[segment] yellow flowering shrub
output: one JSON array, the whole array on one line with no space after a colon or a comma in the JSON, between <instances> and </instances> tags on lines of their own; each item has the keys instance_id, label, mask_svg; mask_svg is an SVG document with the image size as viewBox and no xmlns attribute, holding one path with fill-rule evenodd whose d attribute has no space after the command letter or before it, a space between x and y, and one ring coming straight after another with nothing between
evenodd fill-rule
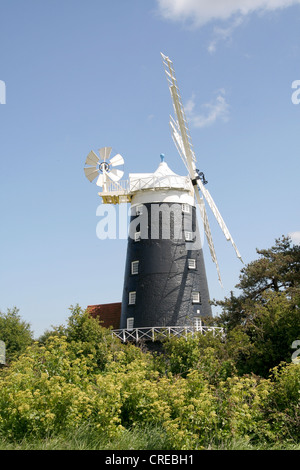
<instances>
[{"instance_id":1,"label":"yellow flowering shrub","mask_svg":"<svg viewBox=\"0 0 300 470\"><path fill-rule=\"evenodd\" d=\"M104 379L104 386L99 390L93 376L89 376L85 358L75 357L64 338L53 337L47 346L42 347L36 344L30 348L4 373L0 377L0 429L7 438L19 439L25 436L40 437L72 427L77 427L89 420L109 434L116 432L119 419L114 414L118 408L118 389L113 390L109 383ZM101 402L101 391L103 398Z\"/></svg>"},{"instance_id":2,"label":"yellow flowering shrub","mask_svg":"<svg viewBox=\"0 0 300 470\"><path fill-rule=\"evenodd\" d=\"M225 382L221 382L218 389L219 397L219 414L222 418L222 421L219 432L220 437L233 438L243 437L243 439L248 440L255 435L257 439L264 439L272 436L269 424L265 419L264 406L269 394L270 385L269 381L252 376L244 376L240 377L236 376L228 378Z\"/></svg>"},{"instance_id":3,"label":"yellow flowering shrub","mask_svg":"<svg viewBox=\"0 0 300 470\"><path fill-rule=\"evenodd\" d=\"M57 335L49 338L44 344L35 343L8 368L0 370L0 435L12 440L20 440L24 438L42 438L86 427L110 439L129 429L155 426L163 431L172 449L200 449L216 443L240 438L252 441L274 441L280 436L287 438L299 436L299 409L300 365L290 364L275 368L271 377L267 380L256 376L239 376L220 373L218 363L214 368L209 366L213 361L213 350L209 347L202 364L200 359L182 375L163 369L158 359L132 345L128 347L119 346L107 351L107 356L103 357L102 366L94 369L92 352L87 352L63 336Z\"/></svg>"}]
</instances>

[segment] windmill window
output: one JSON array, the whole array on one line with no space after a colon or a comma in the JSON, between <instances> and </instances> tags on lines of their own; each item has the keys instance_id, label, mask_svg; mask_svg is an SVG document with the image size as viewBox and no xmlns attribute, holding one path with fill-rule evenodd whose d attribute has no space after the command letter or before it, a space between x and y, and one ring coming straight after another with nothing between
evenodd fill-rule
<instances>
[{"instance_id":1,"label":"windmill window","mask_svg":"<svg viewBox=\"0 0 300 470\"><path fill-rule=\"evenodd\" d=\"M135 305L136 301L136 292L134 291L130 292L129 293L129 305Z\"/></svg>"},{"instance_id":2,"label":"windmill window","mask_svg":"<svg viewBox=\"0 0 300 470\"><path fill-rule=\"evenodd\" d=\"M133 261L131 264L131 274L133 275L137 275L139 272L139 261Z\"/></svg>"},{"instance_id":3,"label":"windmill window","mask_svg":"<svg viewBox=\"0 0 300 470\"><path fill-rule=\"evenodd\" d=\"M127 318L127 330L132 330L134 325L134 317L129 317L131 318Z\"/></svg>"},{"instance_id":4,"label":"windmill window","mask_svg":"<svg viewBox=\"0 0 300 470\"><path fill-rule=\"evenodd\" d=\"M190 213L190 208L189 204L182 204L182 212L185 213Z\"/></svg>"},{"instance_id":5,"label":"windmill window","mask_svg":"<svg viewBox=\"0 0 300 470\"><path fill-rule=\"evenodd\" d=\"M136 215L141 215L143 212L143 206L142 204L137 206L136 207Z\"/></svg>"},{"instance_id":6,"label":"windmill window","mask_svg":"<svg viewBox=\"0 0 300 470\"><path fill-rule=\"evenodd\" d=\"M199 316L195 317L194 318L194 326L196 330L196 331L200 331L202 328L202 324L201 317Z\"/></svg>"},{"instance_id":7,"label":"windmill window","mask_svg":"<svg viewBox=\"0 0 300 470\"><path fill-rule=\"evenodd\" d=\"M134 238L136 242L139 241L140 241L141 237L141 232L135 232L135 238Z\"/></svg>"},{"instance_id":8,"label":"windmill window","mask_svg":"<svg viewBox=\"0 0 300 470\"><path fill-rule=\"evenodd\" d=\"M192 303L195 304L200 304L201 302L200 292L192 292Z\"/></svg>"},{"instance_id":9,"label":"windmill window","mask_svg":"<svg viewBox=\"0 0 300 470\"><path fill-rule=\"evenodd\" d=\"M188 259L188 269L196 269L196 260L194 259Z\"/></svg>"},{"instance_id":10,"label":"windmill window","mask_svg":"<svg viewBox=\"0 0 300 470\"><path fill-rule=\"evenodd\" d=\"M185 240L188 241L192 241L193 239L193 233L189 231L185 231Z\"/></svg>"}]
</instances>

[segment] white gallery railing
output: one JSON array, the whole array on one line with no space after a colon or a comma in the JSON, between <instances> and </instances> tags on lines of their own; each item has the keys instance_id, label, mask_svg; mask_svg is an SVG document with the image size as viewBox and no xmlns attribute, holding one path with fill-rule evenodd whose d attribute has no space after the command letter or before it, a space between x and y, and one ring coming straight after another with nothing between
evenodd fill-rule
<instances>
[{"instance_id":1,"label":"white gallery railing","mask_svg":"<svg viewBox=\"0 0 300 470\"><path fill-rule=\"evenodd\" d=\"M197 333L205 334L212 331L213 335L219 334L222 336L225 334L223 328L219 327L206 326L200 325L201 326L195 325L197 326L175 326L151 327L147 327L128 329L120 329L112 330L112 334L117 337L123 342L132 341L138 342L142 340L153 341L158 341L167 338L171 336L183 336L187 337L188 334L192 334Z\"/></svg>"}]
</instances>

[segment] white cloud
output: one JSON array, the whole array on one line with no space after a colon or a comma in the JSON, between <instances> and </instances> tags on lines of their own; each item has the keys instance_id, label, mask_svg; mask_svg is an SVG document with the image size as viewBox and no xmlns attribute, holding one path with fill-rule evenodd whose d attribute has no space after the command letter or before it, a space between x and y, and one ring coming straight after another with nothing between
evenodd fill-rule
<instances>
[{"instance_id":1,"label":"white cloud","mask_svg":"<svg viewBox=\"0 0 300 470\"><path fill-rule=\"evenodd\" d=\"M293 232L289 233L289 235L295 245L300 245L300 231L295 231L297 232Z\"/></svg>"},{"instance_id":2,"label":"white cloud","mask_svg":"<svg viewBox=\"0 0 300 470\"><path fill-rule=\"evenodd\" d=\"M286 8L295 5L300 4L300 0L157 0L160 14L166 19L177 21L185 21L190 20L194 26L201 26L213 20L228 20L236 15L240 17L245 16L254 12L268 12Z\"/></svg>"},{"instance_id":3,"label":"white cloud","mask_svg":"<svg viewBox=\"0 0 300 470\"><path fill-rule=\"evenodd\" d=\"M202 105L203 113L196 113L194 109L195 107L195 96L193 95L191 99L184 105L186 116L189 122L194 127L199 128L206 127L211 125L221 118L224 122L228 121L229 115L228 110L229 106L225 98L225 92L222 88L218 93L214 102L207 103Z\"/></svg>"},{"instance_id":4,"label":"white cloud","mask_svg":"<svg viewBox=\"0 0 300 470\"><path fill-rule=\"evenodd\" d=\"M233 22L227 27L214 27L213 32L214 37L207 48L209 53L214 53L216 50L217 43L220 41L225 42L229 42L231 39L233 33L236 28L241 25L244 20L240 15L239 17L235 18Z\"/></svg>"}]
</instances>

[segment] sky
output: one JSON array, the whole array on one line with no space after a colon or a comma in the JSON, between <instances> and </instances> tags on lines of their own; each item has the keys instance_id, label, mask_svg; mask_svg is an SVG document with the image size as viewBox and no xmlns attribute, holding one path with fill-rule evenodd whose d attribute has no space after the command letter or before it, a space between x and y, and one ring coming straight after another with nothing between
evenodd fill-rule
<instances>
[{"instance_id":1,"label":"sky","mask_svg":"<svg viewBox=\"0 0 300 470\"><path fill-rule=\"evenodd\" d=\"M173 110L160 53L167 55L173 62L182 99L186 112L198 166L208 181L207 188L215 201L246 264L257 258L256 249L271 247L280 236L291 234L294 243L300 243L299 191L300 67L300 0L294 0L90 0L0 0L0 215L0 312L16 306L23 320L29 322L36 338L54 326L65 324L71 305L88 305L121 301L127 242L125 238L100 240L97 235L99 197L97 186L86 179L83 170L87 153L108 145L124 157L125 180L132 173L155 172L162 152L170 168L176 173L186 176L186 170L174 145L169 128L169 117ZM211 298L220 300L234 292L243 266L217 224L211 211L207 210L224 287L220 288L215 267L210 258L207 243L203 244Z\"/></svg>"}]
</instances>

